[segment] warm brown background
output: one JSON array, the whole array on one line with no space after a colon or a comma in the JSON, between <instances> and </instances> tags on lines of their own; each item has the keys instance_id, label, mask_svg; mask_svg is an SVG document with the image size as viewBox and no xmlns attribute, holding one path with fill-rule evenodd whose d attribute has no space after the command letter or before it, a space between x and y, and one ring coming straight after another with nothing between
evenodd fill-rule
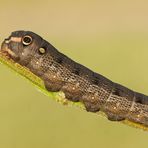
<instances>
[{"instance_id":1,"label":"warm brown background","mask_svg":"<svg viewBox=\"0 0 148 148\"><path fill-rule=\"evenodd\" d=\"M13 31L22 29L27 30L31 30L41 35L57 47L62 52L79 62L117 82L127 86L135 90L148 94L148 1L140 0L111 0L98 1L96 0L77 0L73 1L63 0L62 1L54 0L49 1L43 0L42 1L28 0L22 1L18 0L8 1L0 0L0 42ZM7 67L0 65L0 148L83 148L108 148L106 147L115 148L148 148L148 132L146 132L117 123L110 122L103 118L91 113L87 113L74 107L65 107L55 102L51 99L37 91L32 85L25 80L11 72Z\"/></svg>"}]
</instances>

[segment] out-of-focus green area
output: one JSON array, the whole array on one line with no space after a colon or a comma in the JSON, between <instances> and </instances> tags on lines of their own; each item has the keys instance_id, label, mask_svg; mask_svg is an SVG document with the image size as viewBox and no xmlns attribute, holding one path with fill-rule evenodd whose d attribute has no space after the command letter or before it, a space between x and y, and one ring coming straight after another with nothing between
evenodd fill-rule
<instances>
[{"instance_id":1,"label":"out-of-focus green area","mask_svg":"<svg viewBox=\"0 0 148 148\"><path fill-rule=\"evenodd\" d=\"M102 74L111 79L137 91L148 94L148 69L147 65L148 61L148 10L147 8L148 2L143 0L135 1L130 0L126 1L94 1L79 0L71 1L66 0L60 1L55 0L53 1L38 1L32 0L20 1L16 0L10 1L6 1L0 0L0 42L13 31L18 30L30 30L39 34L48 40L62 52L78 62L87 66L93 70ZM121 148L129 147L140 148L148 148L148 133L122 124L111 122L92 113L88 113L73 107L65 107L55 102L35 89L32 85L11 71L3 65L0 65L0 147L5 148L47 148L51 147L58 148L78 148L82 147L89 148L104 148L108 147Z\"/></svg>"}]
</instances>

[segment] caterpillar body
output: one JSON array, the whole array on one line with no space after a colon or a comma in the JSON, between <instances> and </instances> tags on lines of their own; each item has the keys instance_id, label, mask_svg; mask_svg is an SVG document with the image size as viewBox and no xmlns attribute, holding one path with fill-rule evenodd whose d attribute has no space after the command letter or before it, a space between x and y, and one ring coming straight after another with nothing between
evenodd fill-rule
<instances>
[{"instance_id":1,"label":"caterpillar body","mask_svg":"<svg viewBox=\"0 0 148 148\"><path fill-rule=\"evenodd\" d=\"M74 102L79 102L83 103L87 111L92 112L97 112L101 111L105 113L108 119L112 121L122 121L127 120L140 125L147 127L148 125L148 96L134 91L114 82L99 74L74 61L58 51L55 47L38 35L32 32L28 31L16 31L11 34L8 38L3 41L1 48L1 53L5 53L11 59L15 62L30 70L34 74L43 80L45 86L48 91L55 92L61 91L66 95L66 99L70 100Z\"/></svg>"}]
</instances>

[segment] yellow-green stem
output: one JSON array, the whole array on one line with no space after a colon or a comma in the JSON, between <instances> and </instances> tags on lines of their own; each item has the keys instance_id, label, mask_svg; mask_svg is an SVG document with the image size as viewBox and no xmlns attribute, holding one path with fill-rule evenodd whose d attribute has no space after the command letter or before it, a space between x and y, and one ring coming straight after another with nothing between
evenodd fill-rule
<instances>
[{"instance_id":1,"label":"yellow-green stem","mask_svg":"<svg viewBox=\"0 0 148 148\"><path fill-rule=\"evenodd\" d=\"M84 105L80 102L73 102L66 99L64 93L62 92L50 92L46 90L43 80L42 80L31 72L30 71L30 70L24 67L17 63L16 63L12 60L8 58L6 57L8 56L2 55L4 54L0 52L0 63L1 63L7 66L15 72L21 76L25 77L27 79L42 92L48 96L52 98L58 102L64 105L70 105L70 106L74 105L80 108L85 109ZM142 125L135 123L132 122L127 120L125 120L120 122L127 124L131 126L140 128L146 130L148 130L148 128L143 126L144 125ZM98 113L104 116L107 116L104 113L100 112L96 113L98 114Z\"/></svg>"}]
</instances>

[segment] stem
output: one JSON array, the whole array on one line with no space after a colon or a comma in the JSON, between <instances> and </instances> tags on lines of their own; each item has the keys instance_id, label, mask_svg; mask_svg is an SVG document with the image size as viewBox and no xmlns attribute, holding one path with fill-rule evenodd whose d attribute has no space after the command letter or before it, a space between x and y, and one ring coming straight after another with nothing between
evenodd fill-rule
<instances>
[{"instance_id":1,"label":"stem","mask_svg":"<svg viewBox=\"0 0 148 148\"><path fill-rule=\"evenodd\" d=\"M21 76L25 77L28 80L43 93L51 98L55 100L61 104L70 106L74 106L73 105L82 109L85 109L84 105L82 104L84 103L78 102L73 102L66 99L64 93L62 92L50 92L46 90L43 80L38 77L31 72L30 71L30 70L25 67L21 66L20 64L16 63L11 59L6 56L1 52L0 53L0 63L4 64L5 65ZM148 130L148 127L143 126L143 125L126 120L120 122L122 122L122 123L135 127L145 130ZM106 118L106 116L103 112L99 111L101 112L98 112L96 113L102 116L105 116Z\"/></svg>"},{"instance_id":2,"label":"stem","mask_svg":"<svg viewBox=\"0 0 148 148\"><path fill-rule=\"evenodd\" d=\"M0 52L0 63L4 64L5 65L11 69L17 74L19 74L19 75L24 77L36 87L37 87L39 91L40 91L46 95L52 98L58 102L64 105L66 105L70 106L74 105L83 109L85 109L83 104L79 102L73 102L66 99L64 93L62 92L51 92L47 91L44 85L44 84L43 80L38 77L31 72L30 71L30 70L25 67L21 66L20 64L16 63L11 59L10 59L4 55L4 54Z\"/></svg>"}]
</instances>

